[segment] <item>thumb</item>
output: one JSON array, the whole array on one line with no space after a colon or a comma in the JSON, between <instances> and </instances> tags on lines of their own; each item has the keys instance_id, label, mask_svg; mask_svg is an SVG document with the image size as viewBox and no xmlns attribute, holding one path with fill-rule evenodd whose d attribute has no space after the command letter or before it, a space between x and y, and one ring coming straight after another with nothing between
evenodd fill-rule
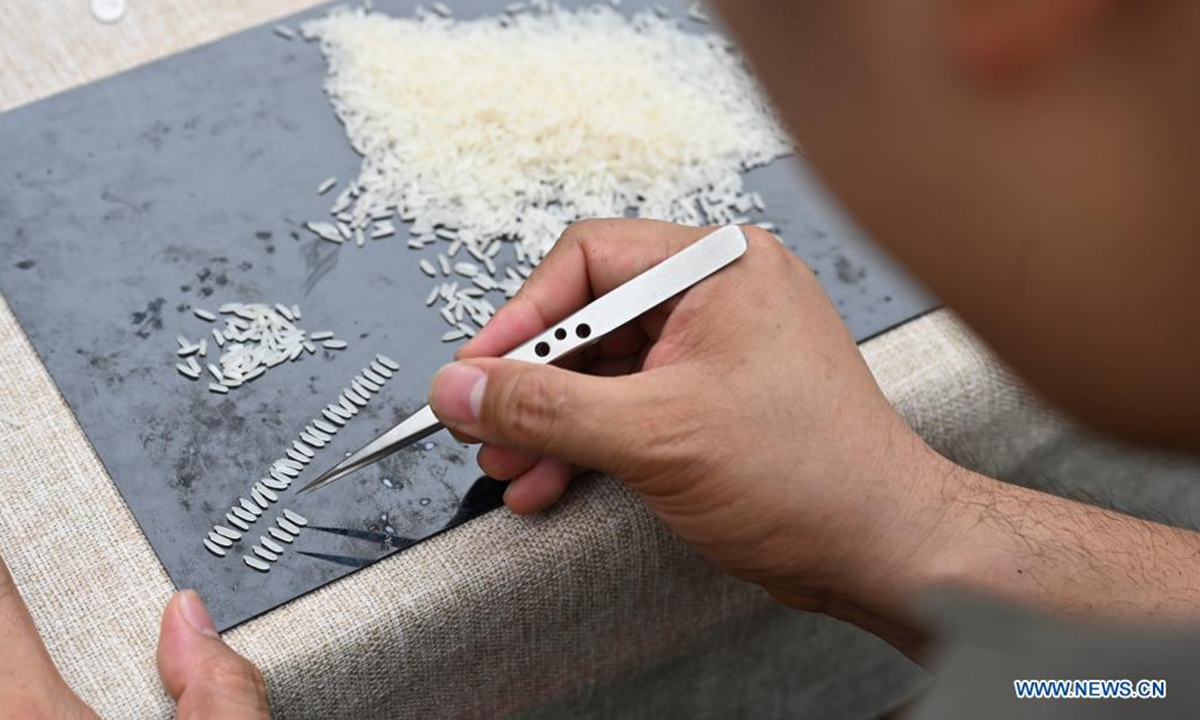
<instances>
[{"instance_id":1,"label":"thumb","mask_svg":"<svg viewBox=\"0 0 1200 720\"><path fill-rule=\"evenodd\" d=\"M229 718L235 720L258 720L270 718L266 687L261 674L255 666L227 646L221 639L199 595L193 589L175 593L165 609L160 634L157 659L160 676L168 692L177 701L177 717L183 720L190 718Z\"/></svg>"},{"instance_id":2,"label":"thumb","mask_svg":"<svg viewBox=\"0 0 1200 720\"><path fill-rule=\"evenodd\" d=\"M478 358L453 363L442 368L431 382L430 404L441 421L455 433L537 456L547 456L576 465L620 475L644 443L635 442L640 435L639 426L647 421L647 385L640 376L600 377L576 373L554 367L507 360Z\"/></svg>"}]
</instances>

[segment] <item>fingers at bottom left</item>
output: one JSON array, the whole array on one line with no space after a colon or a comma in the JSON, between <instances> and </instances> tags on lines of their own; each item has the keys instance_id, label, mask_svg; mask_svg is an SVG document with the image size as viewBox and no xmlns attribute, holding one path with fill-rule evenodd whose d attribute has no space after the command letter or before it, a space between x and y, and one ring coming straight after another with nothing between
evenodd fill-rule
<instances>
[{"instance_id":1,"label":"fingers at bottom left","mask_svg":"<svg viewBox=\"0 0 1200 720\"><path fill-rule=\"evenodd\" d=\"M0 717L41 717L92 718L97 717L73 692L61 677L42 642L32 618L4 562L0 558Z\"/></svg>"},{"instance_id":2,"label":"fingers at bottom left","mask_svg":"<svg viewBox=\"0 0 1200 720\"><path fill-rule=\"evenodd\" d=\"M219 718L235 720L262 720L270 718L266 687L261 674L255 666L224 643L221 639L200 597L195 591L186 590L175 594L165 609L161 628L158 652L158 667L165 687L177 703L177 717L183 720L190 718Z\"/></svg>"}]
</instances>

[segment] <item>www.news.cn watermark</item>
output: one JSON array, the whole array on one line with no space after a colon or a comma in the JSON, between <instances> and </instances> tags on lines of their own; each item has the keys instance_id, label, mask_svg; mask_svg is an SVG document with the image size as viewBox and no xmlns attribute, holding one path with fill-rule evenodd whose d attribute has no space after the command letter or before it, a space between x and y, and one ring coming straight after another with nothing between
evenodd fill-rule
<instances>
[{"instance_id":1,"label":"www.news.cn watermark","mask_svg":"<svg viewBox=\"0 0 1200 720\"><path fill-rule=\"evenodd\" d=\"M1135 681L1128 679L1019 679L1012 681L1017 699L1164 699L1167 694L1166 681L1161 679L1144 679Z\"/></svg>"}]
</instances>

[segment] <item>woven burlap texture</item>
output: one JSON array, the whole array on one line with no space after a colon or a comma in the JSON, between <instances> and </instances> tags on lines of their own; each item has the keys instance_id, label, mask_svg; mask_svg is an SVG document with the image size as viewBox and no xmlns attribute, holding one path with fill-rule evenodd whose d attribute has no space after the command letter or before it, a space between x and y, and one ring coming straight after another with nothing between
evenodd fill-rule
<instances>
[{"instance_id":1,"label":"woven burlap texture","mask_svg":"<svg viewBox=\"0 0 1200 720\"><path fill-rule=\"evenodd\" d=\"M635 667L730 617L752 611L769 601L757 590L716 574L666 532L626 490L607 478L585 479L562 506L540 517L521 519L500 510L281 608L228 634L228 641L262 667L280 717L485 716L533 706L566 692L582 678L599 678ZM0 543L2 551L54 659L70 684L105 718L169 717L172 708L158 682L153 659L160 612L173 587L5 303L0 302ZM941 310L869 342L862 349L886 394L925 437L942 452L1000 472L1057 432L1058 423L1029 398L952 315ZM171 3L131 3L128 17L111 28L92 22L82 1L0 4L0 110L8 109L311 5L289 0L182 0Z\"/></svg>"}]
</instances>

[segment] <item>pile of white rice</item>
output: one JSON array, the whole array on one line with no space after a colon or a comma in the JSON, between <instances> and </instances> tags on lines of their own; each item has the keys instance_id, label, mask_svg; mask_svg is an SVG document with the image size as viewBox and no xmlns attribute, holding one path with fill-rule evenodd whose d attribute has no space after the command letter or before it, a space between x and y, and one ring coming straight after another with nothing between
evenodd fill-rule
<instances>
[{"instance_id":1,"label":"pile of white rice","mask_svg":"<svg viewBox=\"0 0 1200 720\"><path fill-rule=\"evenodd\" d=\"M325 88L354 148L364 156L359 175L338 196L331 211L337 224L363 244L364 237L385 237L394 215L412 223L413 248L421 251L427 267L449 267L435 252L443 241L454 260L437 290L458 320L491 313L472 304L455 314L454 300L475 301L480 291L511 294L569 224L583 218L631 215L691 224L750 222L752 212L763 209L761 198L744 190L741 173L791 152L791 145L738 53L720 35L685 32L678 21L649 11L629 18L603 4L569 12L547 3L544 10L462 21L431 11L406 19L344 7L301 27L305 37L318 40L330 67ZM478 261L480 273L460 277L474 291L467 296L451 285L454 266L468 254ZM500 243L513 242L515 271L498 272Z\"/></svg>"}]
</instances>

